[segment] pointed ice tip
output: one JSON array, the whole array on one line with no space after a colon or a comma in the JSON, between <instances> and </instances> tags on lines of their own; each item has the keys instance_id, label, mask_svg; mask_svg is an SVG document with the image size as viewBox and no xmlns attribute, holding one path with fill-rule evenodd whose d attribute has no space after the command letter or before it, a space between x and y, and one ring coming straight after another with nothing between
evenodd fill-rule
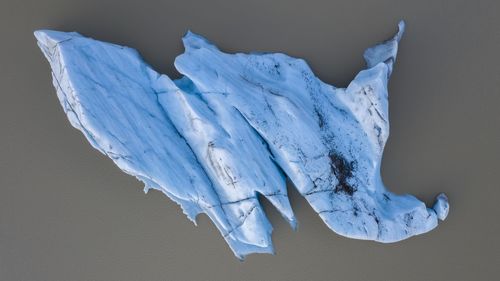
<instances>
[{"instance_id":1,"label":"pointed ice tip","mask_svg":"<svg viewBox=\"0 0 500 281\"><path fill-rule=\"evenodd\" d=\"M369 69L380 63L385 63L388 67L388 78L392 72L392 68L397 56L398 46L400 39L401 39L405 29L405 23L402 19L398 24L398 30L396 34L391 38L381 43L375 45L365 50L364 55L363 55Z\"/></svg>"},{"instance_id":2,"label":"pointed ice tip","mask_svg":"<svg viewBox=\"0 0 500 281\"><path fill-rule=\"evenodd\" d=\"M34 30L34 35L40 45L48 47L51 47L63 41L69 40L75 37L81 37L81 35L75 32L63 32L51 30L36 30L35 32Z\"/></svg>"},{"instance_id":3,"label":"pointed ice tip","mask_svg":"<svg viewBox=\"0 0 500 281\"><path fill-rule=\"evenodd\" d=\"M195 33L188 29L182 39L184 46L186 50L194 49L209 48L213 48L217 49L214 44L213 44L205 38L202 36Z\"/></svg>"},{"instance_id":4,"label":"pointed ice tip","mask_svg":"<svg viewBox=\"0 0 500 281\"><path fill-rule=\"evenodd\" d=\"M296 218L295 217L291 220L289 220L289 223L293 231L297 231L298 229L298 222Z\"/></svg>"},{"instance_id":5,"label":"pointed ice tip","mask_svg":"<svg viewBox=\"0 0 500 281\"><path fill-rule=\"evenodd\" d=\"M440 193L436 198L436 201L433 207L433 208L437 215L438 219L443 220L445 220L449 212L449 205L448 198L444 193Z\"/></svg>"},{"instance_id":6,"label":"pointed ice tip","mask_svg":"<svg viewBox=\"0 0 500 281\"><path fill-rule=\"evenodd\" d=\"M183 36L183 39L187 37L193 36L195 34L189 29L188 29Z\"/></svg>"},{"instance_id":7,"label":"pointed ice tip","mask_svg":"<svg viewBox=\"0 0 500 281\"><path fill-rule=\"evenodd\" d=\"M399 42L401 38L404 33L405 29L405 25L406 25L404 20L400 20L398 24L398 31L396 35L394 37L397 42Z\"/></svg>"}]
</instances>

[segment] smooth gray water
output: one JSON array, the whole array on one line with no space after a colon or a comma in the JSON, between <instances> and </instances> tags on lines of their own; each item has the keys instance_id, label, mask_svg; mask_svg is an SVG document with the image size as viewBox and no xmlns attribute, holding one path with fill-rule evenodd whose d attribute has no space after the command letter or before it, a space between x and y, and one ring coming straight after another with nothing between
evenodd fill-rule
<instances>
[{"instance_id":1,"label":"smooth gray water","mask_svg":"<svg viewBox=\"0 0 500 281\"><path fill-rule=\"evenodd\" d=\"M500 2L490 1L367 1L193 1L105 1L4 1L0 5L0 280L495 280L500 272L499 241L500 190L498 181L500 153L500 63L498 52L500 48ZM277 255L251 255L242 263L235 258L215 228L206 217L200 217L196 228L187 220L176 205L158 192L143 195L141 183L123 173L108 159L93 149L78 131L72 128L63 113L52 86L49 66L36 46L32 31L41 28L77 31L87 36L136 48L159 71L176 78L172 60L182 52L180 38L188 28L209 38L225 51L277 51L304 58L323 81L344 87L363 66L362 52L367 47L392 35L400 18L406 20L407 26L390 83L390 111L391 133L383 162L384 183L394 192L414 194L430 203L438 192L447 192L452 209L446 221L432 232L396 244L381 244L344 238L332 233L299 195L290 188L292 203L299 220L299 229L295 233L268 203L266 209L275 228L274 239Z\"/></svg>"}]
</instances>

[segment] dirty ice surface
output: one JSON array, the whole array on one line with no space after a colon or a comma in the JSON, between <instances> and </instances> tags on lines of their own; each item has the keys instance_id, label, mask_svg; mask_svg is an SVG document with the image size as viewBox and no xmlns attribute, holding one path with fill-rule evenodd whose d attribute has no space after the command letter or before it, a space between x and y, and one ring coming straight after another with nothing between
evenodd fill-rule
<instances>
[{"instance_id":1,"label":"dirty ice surface","mask_svg":"<svg viewBox=\"0 0 500 281\"><path fill-rule=\"evenodd\" d=\"M449 207L446 196L440 193L431 209L412 195L397 195L388 191L381 180L380 166L383 149L389 134L387 84L395 63L398 44L405 29L402 21L395 37L365 50L366 69L360 71L347 88L338 88L320 81L313 73L305 61L279 53L226 54L201 36L188 32L182 40L186 51L175 59L175 67L184 76L176 81L153 70L134 49L95 40L78 34L46 30L35 31L38 44L50 63L53 81L60 102L71 124L82 132L93 147L109 157L125 172L144 182L146 191L151 188L159 190L180 205L188 218L194 221L197 214L204 213L208 215L238 258L253 253L274 253L271 237L272 228L258 199L258 193L268 199L295 229L297 223L287 196L285 177L289 177L299 192L333 231L347 237L385 242L394 242L429 231L446 218Z\"/></svg>"}]
</instances>

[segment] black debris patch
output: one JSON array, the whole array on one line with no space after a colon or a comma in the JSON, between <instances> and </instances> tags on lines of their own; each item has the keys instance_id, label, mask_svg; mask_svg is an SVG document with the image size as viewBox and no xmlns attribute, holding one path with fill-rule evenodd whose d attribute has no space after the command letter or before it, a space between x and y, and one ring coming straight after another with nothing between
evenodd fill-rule
<instances>
[{"instance_id":1,"label":"black debris patch","mask_svg":"<svg viewBox=\"0 0 500 281\"><path fill-rule=\"evenodd\" d=\"M355 191L356 191L356 187L348 183L348 179L350 179L353 175L353 171L355 167L355 161L349 161L341 155L335 152L329 152L330 163L332 171L338 180L338 183L335 188L334 192L339 193L341 192L346 194L352 196Z\"/></svg>"}]
</instances>

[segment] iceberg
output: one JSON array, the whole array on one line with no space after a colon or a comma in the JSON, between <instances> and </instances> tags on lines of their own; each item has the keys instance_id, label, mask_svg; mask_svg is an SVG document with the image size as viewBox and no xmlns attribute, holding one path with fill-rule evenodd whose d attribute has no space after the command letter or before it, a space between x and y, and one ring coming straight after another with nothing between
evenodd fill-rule
<instances>
[{"instance_id":1,"label":"iceberg","mask_svg":"<svg viewBox=\"0 0 500 281\"><path fill-rule=\"evenodd\" d=\"M203 212L212 220L236 256L241 259L252 253L275 253L271 239L272 227L259 201L259 195L265 197L295 229L297 222L288 198L285 180L286 176L332 231L347 237L388 243L402 240L431 230L448 215L449 206L447 196L439 193L432 208L411 195L398 195L389 191L383 184L380 173L381 158L389 132L388 103L388 83L396 58L399 42L404 31L404 22L400 22L398 31L391 39L367 49L364 54L366 69L360 71L346 88L335 87L319 80L304 60L277 53L225 53L200 35L189 32L182 38L185 51L175 59L175 67L184 76L176 81L152 69L134 49L88 38L77 33L46 30L35 31L35 37L52 70L52 79L59 100L72 126L81 131L93 147L110 158L124 172L134 176L145 184L145 192L151 188L161 191L180 206L189 219L196 223L196 216Z\"/></svg>"}]
</instances>

